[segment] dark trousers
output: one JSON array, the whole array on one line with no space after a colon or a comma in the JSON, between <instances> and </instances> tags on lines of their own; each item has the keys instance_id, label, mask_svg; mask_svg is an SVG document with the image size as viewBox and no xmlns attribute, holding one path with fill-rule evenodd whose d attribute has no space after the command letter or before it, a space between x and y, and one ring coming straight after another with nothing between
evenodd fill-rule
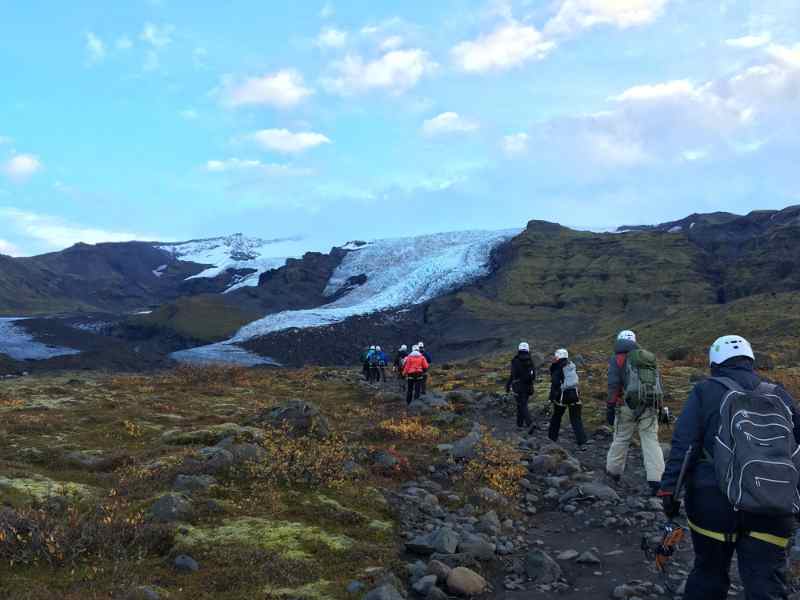
<instances>
[{"instance_id":1,"label":"dark trousers","mask_svg":"<svg viewBox=\"0 0 800 600\"><path fill-rule=\"evenodd\" d=\"M422 395L426 395L427 393L427 381L428 377L427 373L423 375L421 382L421 391Z\"/></svg>"},{"instance_id":2,"label":"dark trousers","mask_svg":"<svg viewBox=\"0 0 800 600\"><path fill-rule=\"evenodd\" d=\"M529 427L534 423L530 413L528 403L530 396L529 394L515 394L517 409L516 413L517 425L519 427Z\"/></svg>"},{"instance_id":3,"label":"dark trousers","mask_svg":"<svg viewBox=\"0 0 800 600\"><path fill-rule=\"evenodd\" d=\"M558 441L563 415L569 409L569 417L578 445L586 444L587 438L582 421L581 410L581 404L576 403L566 406L553 403L553 413L551 417L548 435L549 439L554 442Z\"/></svg>"},{"instance_id":4,"label":"dark trousers","mask_svg":"<svg viewBox=\"0 0 800 600\"><path fill-rule=\"evenodd\" d=\"M370 369L369 364L365 362L362 366L362 370L365 380L370 381Z\"/></svg>"},{"instance_id":5,"label":"dark trousers","mask_svg":"<svg viewBox=\"0 0 800 600\"><path fill-rule=\"evenodd\" d=\"M420 396L422 388L423 379L420 375L420 377L411 377L407 378L407 388L406 399L408 405L414 400L418 399Z\"/></svg>"},{"instance_id":6,"label":"dark trousers","mask_svg":"<svg viewBox=\"0 0 800 600\"><path fill-rule=\"evenodd\" d=\"M726 600L730 584L729 574L733 553L737 553L739 573L744 587L746 600L784 600L788 598L786 582L786 550L777 546L742 534L735 543L724 543L692 531L692 537L695 555L694 567L688 578L683 600Z\"/></svg>"}]
</instances>

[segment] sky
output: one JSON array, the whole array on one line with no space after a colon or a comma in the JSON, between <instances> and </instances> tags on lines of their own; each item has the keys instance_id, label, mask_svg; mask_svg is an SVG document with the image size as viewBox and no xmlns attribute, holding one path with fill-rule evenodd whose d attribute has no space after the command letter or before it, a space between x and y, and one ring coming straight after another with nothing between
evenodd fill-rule
<instances>
[{"instance_id":1,"label":"sky","mask_svg":"<svg viewBox=\"0 0 800 600\"><path fill-rule=\"evenodd\" d=\"M57 250L75 243L136 239L175 241L241 233L268 239L301 236L314 251L352 240L405 236L450 230L522 228L532 218L592 229L673 220L695 212L726 210L739 213L800 203L800 11L795 0L413 0L250 1L128 0L111 4L104 0L32 1L0 3L0 254L27 255Z\"/></svg>"}]
</instances>

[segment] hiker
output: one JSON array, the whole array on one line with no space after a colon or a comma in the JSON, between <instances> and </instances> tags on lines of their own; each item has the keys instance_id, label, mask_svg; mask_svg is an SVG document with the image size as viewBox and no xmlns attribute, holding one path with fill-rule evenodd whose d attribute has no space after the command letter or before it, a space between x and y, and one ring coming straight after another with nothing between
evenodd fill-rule
<instances>
[{"instance_id":1,"label":"hiker","mask_svg":"<svg viewBox=\"0 0 800 600\"><path fill-rule=\"evenodd\" d=\"M365 379L368 383L370 380L370 373L369 360L370 354L375 348L371 346L366 348L360 355L360 361L362 364L362 373Z\"/></svg>"},{"instance_id":2,"label":"hiker","mask_svg":"<svg viewBox=\"0 0 800 600\"><path fill-rule=\"evenodd\" d=\"M426 360L429 366L432 364L432 359L430 353L426 351L425 347L424 342L420 341L417 345L420 352ZM428 372L427 374L427 370L422 381L422 385L421 390L423 395L427 394Z\"/></svg>"},{"instance_id":3,"label":"hiker","mask_svg":"<svg viewBox=\"0 0 800 600\"><path fill-rule=\"evenodd\" d=\"M658 438L659 410L664 398L655 356L639 346L634 331L625 330L619 333L608 368L608 406L614 409L614 431L613 440L607 456L606 471L613 483L619 483L626 464L629 449L634 433L638 430L650 493L655 495L658 491L664 470L664 457Z\"/></svg>"},{"instance_id":4,"label":"hiker","mask_svg":"<svg viewBox=\"0 0 800 600\"><path fill-rule=\"evenodd\" d=\"M722 600L727 598L730 585L729 572L733 554L737 554L739 571L747 600L771 600L788 598L785 567L788 547L800 505L797 468L799 463L800 415L793 399L782 387L766 383L754 372L754 354L750 343L740 336L725 336L715 341L709 352L711 378L697 384L690 394L677 421L669 457L659 492L667 518L674 519L679 515L681 504L674 494L684 458L688 455L685 482L685 503L695 554L695 565L687 580L684 600Z\"/></svg>"},{"instance_id":5,"label":"hiker","mask_svg":"<svg viewBox=\"0 0 800 600\"><path fill-rule=\"evenodd\" d=\"M398 350L393 362L394 368L396 372L399 379L403 378L402 372L403 364L405 360L409 353L407 345L403 344Z\"/></svg>"},{"instance_id":6,"label":"hiker","mask_svg":"<svg viewBox=\"0 0 800 600\"><path fill-rule=\"evenodd\" d=\"M506 394L513 390L516 401L516 412L517 428L529 428L533 426L533 420L530 414L528 403L534 392L534 384L536 376L535 368L530 353L530 345L526 342L521 342L518 347L518 352L511 362L509 379L506 385Z\"/></svg>"},{"instance_id":7,"label":"hiker","mask_svg":"<svg viewBox=\"0 0 800 600\"><path fill-rule=\"evenodd\" d=\"M386 382L386 374L385 369L388 364L389 360L387 354L383 352L380 346L376 346L376 351L378 362L378 370L377 375L379 383L381 381Z\"/></svg>"},{"instance_id":8,"label":"hiker","mask_svg":"<svg viewBox=\"0 0 800 600\"><path fill-rule=\"evenodd\" d=\"M419 351L418 346L413 346L412 351L404 361L402 373L407 380L407 394L406 399L408 404L420 397L422 389L422 385L423 379L430 365L425 358Z\"/></svg>"},{"instance_id":9,"label":"hiker","mask_svg":"<svg viewBox=\"0 0 800 600\"><path fill-rule=\"evenodd\" d=\"M371 383L376 383L380 381L380 368L381 354L378 346L372 346L368 356L369 376L368 381Z\"/></svg>"},{"instance_id":10,"label":"hiker","mask_svg":"<svg viewBox=\"0 0 800 600\"><path fill-rule=\"evenodd\" d=\"M568 410L571 424L580 450L586 450L587 438L582 421L578 374L576 365L569 358L568 349L558 349L554 355L554 360L550 367L551 385L549 398L554 407L550 422L548 436L551 441L558 442L559 434L564 413Z\"/></svg>"}]
</instances>

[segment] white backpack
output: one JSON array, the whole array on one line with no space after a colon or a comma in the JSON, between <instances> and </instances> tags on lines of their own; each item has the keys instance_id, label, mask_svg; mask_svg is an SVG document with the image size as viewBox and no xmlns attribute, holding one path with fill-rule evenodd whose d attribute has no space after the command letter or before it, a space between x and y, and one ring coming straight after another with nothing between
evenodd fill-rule
<instances>
[{"instance_id":1,"label":"white backpack","mask_svg":"<svg viewBox=\"0 0 800 600\"><path fill-rule=\"evenodd\" d=\"M562 391L571 390L578 390L579 384L579 378L576 365L570 361L563 367L564 380L561 387Z\"/></svg>"}]
</instances>

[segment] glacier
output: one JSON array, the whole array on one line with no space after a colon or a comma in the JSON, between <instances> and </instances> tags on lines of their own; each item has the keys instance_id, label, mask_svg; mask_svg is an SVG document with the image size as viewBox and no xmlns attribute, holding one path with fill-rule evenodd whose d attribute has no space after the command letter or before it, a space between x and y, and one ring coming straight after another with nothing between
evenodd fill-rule
<instances>
[{"instance_id":1,"label":"glacier","mask_svg":"<svg viewBox=\"0 0 800 600\"><path fill-rule=\"evenodd\" d=\"M522 230L452 232L414 237L379 240L362 244L347 244L348 253L328 281L324 294L333 301L315 309L281 311L267 316L244 326L230 339L223 342L184 350L170 355L179 362L230 363L248 366L255 364L278 364L271 359L248 352L237 344L286 329L321 327L341 322L351 317L423 303L466 285L490 272L489 258L495 247L519 234ZM351 286L352 279L365 274L367 278L363 285Z\"/></svg>"},{"instance_id":2,"label":"glacier","mask_svg":"<svg viewBox=\"0 0 800 600\"><path fill-rule=\"evenodd\" d=\"M236 343L286 329L319 327L343 321L350 317L426 302L447 293L489 273L489 260L492 250L500 244L518 234L520 230L472 231L435 234L411 238L399 238L373 241L350 251L330 278L324 293L329 298L347 286L350 279L362 275L368 276L365 284L355 287L333 302L315 309L285 311L270 315L246 325L231 340Z\"/></svg>"},{"instance_id":3,"label":"glacier","mask_svg":"<svg viewBox=\"0 0 800 600\"><path fill-rule=\"evenodd\" d=\"M28 333L16 324L25 318L0 318L0 354L4 354L15 360L44 360L60 356L79 354L79 350L63 347L53 346L37 341Z\"/></svg>"},{"instance_id":4,"label":"glacier","mask_svg":"<svg viewBox=\"0 0 800 600\"><path fill-rule=\"evenodd\" d=\"M224 293L228 293L243 287L257 286L261 273L284 266L289 258L299 258L305 253L306 249L301 238L289 238L268 240L248 237L241 234L234 234L229 236L160 245L156 247L168 252L178 260L212 266L197 274L186 279L214 278L228 270L253 270L253 272L235 279Z\"/></svg>"}]
</instances>

